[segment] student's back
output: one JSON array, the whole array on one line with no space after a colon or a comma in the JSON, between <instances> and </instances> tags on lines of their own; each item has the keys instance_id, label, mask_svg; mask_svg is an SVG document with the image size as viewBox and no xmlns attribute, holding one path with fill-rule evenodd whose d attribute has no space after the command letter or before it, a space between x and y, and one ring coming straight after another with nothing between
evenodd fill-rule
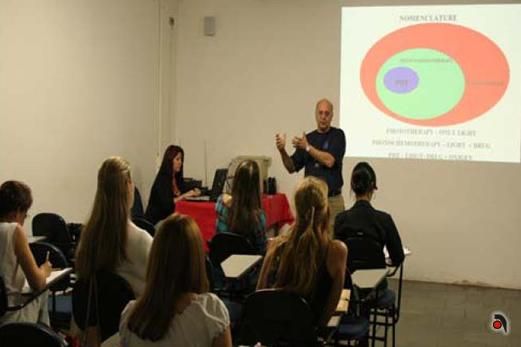
<instances>
[{"instance_id":1,"label":"student's back","mask_svg":"<svg viewBox=\"0 0 521 347\"><path fill-rule=\"evenodd\" d=\"M215 208L217 214L216 227L216 233L229 232L239 234L245 237L256 251L260 254L264 254L266 250L266 215L262 208L260 188L260 179L259 166L255 161L249 160L242 161L235 171L231 195L225 194L221 195L217 201Z\"/></svg>"},{"instance_id":2,"label":"student's back","mask_svg":"<svg viewBox=\"0 0 521 347\"><path fill-rule=\"evenodd\" d=\"M352 208L341 213L336 217L334 230L336 238L345 242L350 237L355 236L357 230L363 231L363 236L380 244L382 250L378 254L374 254L374 262L385 268L385 262L383 254L383 247L387 246L393 265L398 265L404 260L404 255L401 240L395 224L390 214L377 210L372 207L371 202L374 192L377 188L376 183L376 176L374 171L368 163L361 162L354 167L351 179L351 187L356 196L356 201Z\"/></svg>"},{"instance_id":3,"label":"student's back","mask_svg":"<svg viewBox=\"0 0 521 347\"><path fill-rule=\"evenodd\" d=\"M195 222L190 217L174 214L164 220L155 236L150 255L149 265L147 269L147 281L143 295L136 300L129 303L122 314L120 324L120 334L122 346L133 347L189 346L198 347L231 347L230 322L228 312L223 302L216 296L208 292L208 282L200 232Z\"/></svg>"},{"instance_id":4,"label":"student's back","mask_svg":"<svg viewBox=\"0 0 521 347\"><path fill-rule=\"evenodd\" d=\"M119 157L111 157L104 161L98 173L98 185L91 214L81 234L76 256L76 272L81 279L89 280L99 269L115 273L122 276L131 286L136 296L143 292L148 256L152 242L151 236L144 230L139 228L130 221L130 209L132 204L134 189L128 162Z\"/></svg>"},{"instance_id":5,"label":"student's back","mask_svg":"<svg viewBox=\"0 0 521 347\"><path fill-rule=\"evenodd\" d=\"M327 187L325 183L313 177L307 177L299 185L295 194L296 221L287 235L282 235L270 242L262 268L257 289L270 288L281 288L297 294L306 299L315 313L317 325L325 325L333 313L337 305L344 282L347 253L346 245L339 241L330 239L329 224L329 209L327 197Z\"/></svg>"},{"instance_id":6,"label":"student's back","mask_svg":"<svg viewBox=\"0 0 521 347\"><path fill-rule=\"evenodd\" d=\"M22 227L27 216L27 212L32 204L32 196L30 188L24 183L16 181L6 181L0 187L0 275L3 280L8 297L7 302L8 307L22 304L26 299L20 296L26 279L32 290L39 291L45 287L47 278L51 271L52 265L48 260L38 267L30 249L25 232ZM24 322L49 324L49 316L47 310L47 292L44 292L21 309L7 312L0 318L0 323L13 322Z\"/></svg>"},{"instance_id":7,"label":"student's back","mask_svg":"<svg viewBox=\"0 0 521 347\"><path fill-rule=\"evenodd\" d=\"M172 346L203 347L212 346L214 339L220 335L230 324L228 313L226 308L223 303L215 294L209 293L195 294L190 304L180 313L176 314L167 331L161 339L157 341L144 340L129 330L127 327L128 318L130 313L135 306L135 301L130 302L122 314L120 329L120 336L123 342L123 346L130 347L168 347Z\"/></svg>"}]
</instances>

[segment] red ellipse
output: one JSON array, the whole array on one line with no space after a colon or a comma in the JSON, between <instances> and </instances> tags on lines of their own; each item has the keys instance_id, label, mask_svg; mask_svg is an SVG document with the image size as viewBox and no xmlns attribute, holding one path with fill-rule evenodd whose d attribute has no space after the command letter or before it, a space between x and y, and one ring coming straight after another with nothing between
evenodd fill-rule
<instances>
[{"instance_id":1,"label":"red ellipse","mask_svg":"<svg viewBox=\"0 0 521 347\"><path fill-rule=\"evenodd\" d=\"M476 118L494 106L501 98L505 92L509 82L509 68L508 63L503 53L495 43L485 36L471 29L458 25L443 23L426 23L406 27L390 33L373 45L366 55L361 67L360 76L362 87L366 95L375 106L388 115L401 121L412 124L428 126L441 126L457 124ZM437 50L453 58L462 68L465 78L465 90L460 102L449 111L435 118L423 120L409 119L393 112L386 107L377 95L376 86L376 77L379 69L391 56L405 50L415 48L427 48Z\"/></svg>"},{"instance_id":2,"label":"red ellipse","mask_svg":"<svg viewBox=\"0 0 521 347\"><path fill-rule=\"evenodd\" d=\"M501 328L502 326L502 324L499 320L495 320L493 323L493 328L497 330Z\"/></svg>"}]
</instances>

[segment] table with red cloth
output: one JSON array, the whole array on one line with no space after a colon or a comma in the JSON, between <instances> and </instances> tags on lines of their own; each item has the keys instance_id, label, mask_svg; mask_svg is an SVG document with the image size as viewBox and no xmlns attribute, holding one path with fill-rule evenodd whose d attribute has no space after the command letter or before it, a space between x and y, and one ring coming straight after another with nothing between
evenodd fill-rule
<instances>
[{"instance_id":1,"label":"table with red cloth","mask_svg":"<svg viewBox=\"0 0 521 347\"><path fill-rule=\"evenodd\" d=\"M197 223L201 231L203 237L205 250L207 250L207 241L211 240L216 230L216 221L217 215L215 209L215 202L201 201L191 201L183 200L176 203L176 212L191 216ZM278 193L273 195L263 195L262 200L262 205L266 215L267 228L278 228L287 223L292 223L294 220L289 204L288 200L285 194Z\"/></svg>"}]
</instances>

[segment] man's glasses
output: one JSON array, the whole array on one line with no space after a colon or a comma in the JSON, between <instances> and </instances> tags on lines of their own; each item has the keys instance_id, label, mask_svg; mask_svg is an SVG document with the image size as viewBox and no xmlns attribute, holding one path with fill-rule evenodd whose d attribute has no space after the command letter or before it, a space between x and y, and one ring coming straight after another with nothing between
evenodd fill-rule
<instances>
[{"instance_id":1,"label":"man's glasses","mask_svg":"<svg viewBox=\"0 0 521 347\"><path fill-rule=\"evenodd\" d=\"M318 114L321 115L329 116L330 115L330 111L318 111Z\"/></svg>"}]
</instances>

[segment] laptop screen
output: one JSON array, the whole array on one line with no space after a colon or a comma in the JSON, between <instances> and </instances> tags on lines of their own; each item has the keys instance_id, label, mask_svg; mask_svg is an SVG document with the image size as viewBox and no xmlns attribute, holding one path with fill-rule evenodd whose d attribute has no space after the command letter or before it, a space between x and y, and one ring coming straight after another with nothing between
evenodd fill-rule
<instances>
[{"instance_id":1,"label":"laptop screen","mask_svg":"<svg viewBox=\"0 0 521 347\"><path fill-rule=\"evenodd\" d=\"M210 192L210 196L213 197L217 197L222 193L225 183L227 179L228 169L217 169L215 173L211 191Z\"/></svg>"}]
</instances>

